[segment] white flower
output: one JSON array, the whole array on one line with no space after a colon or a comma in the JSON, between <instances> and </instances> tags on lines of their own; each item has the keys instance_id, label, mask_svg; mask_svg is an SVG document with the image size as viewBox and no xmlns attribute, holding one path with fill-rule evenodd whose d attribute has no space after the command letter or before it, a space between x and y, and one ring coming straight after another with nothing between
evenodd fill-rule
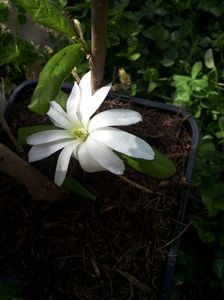
<instances>
[{"instance_id":1,"label":"white flower","mask_svg":"<svg viewBox=\"0 0 224 300\"><path fill-rule=\"evenodd\" d=\"M93 115L102 103L110 90L111 85L107 85L99 89L92 96L91 87L91 74L89 71L81 80L79 85L75 82L74 86L68 98L66 106L67 113L63 109L59 104L54 101L51 102L49 111L47 113L51 120L60 129L43 131L32 135L27 138L27 143L33 146L29 153L29 163L46 158L57 151L63 149L58 158L55 175L55 183L59 186L62 184L65 178L71 156L78 160L82 168L87 172L93 172L107 170L115 174L123 174L125 168L123 161L112 151L114 150L132 157L150 160L154 159L154 153L151 147L143 140L131 134L110 126L131 125L143 120L138 112L127 109L116 109L104 111L94 116Z\"/></svg>"}]
</instances>

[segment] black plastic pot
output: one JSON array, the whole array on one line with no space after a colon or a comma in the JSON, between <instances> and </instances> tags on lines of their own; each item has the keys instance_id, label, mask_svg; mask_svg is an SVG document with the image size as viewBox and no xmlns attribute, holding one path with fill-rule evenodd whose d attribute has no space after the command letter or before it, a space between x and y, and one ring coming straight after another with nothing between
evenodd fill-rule
<instances>
[{"instance_id":1,"label":"black plastic pot","mask_svg":"<svg viewBox=\"0 0 224 300\"><path fill-rule=\"evenodd\" d=\"M167 111L174 114L180 114L184 118L186 117L190 134L192 139L191 149L186 167L185 177L188 184L183 188L181 192L180 203L178 211L177 220L177 224L174 229L172 237L173 241L170 246L168 258L166 263L163 281L160 293L160 300L168 300L170 296L173 275L175 268L176 259L179 247L180 240L179 235L183 229L183 225L185 216L188 199L189 192L190 188L189 184L191 183L195 161L198 143L199 141L199 130L194 118L190 116L187 112L175 106L162 103L146 99L138 98L132 98L132 102L138 105L143 106L148 106L148 107L163 111ZM15 89L10 98L8 107L6 111L6 118L9 118L14 103L25 90L35 88L38 80L30 80L24 82ZM66 83L62 86L62 90L66 92L70 92L72 85ZM119 99L126 101L128 97L118 95ZM111 96L118 96L117 94L110 93Z\"/></svg>"}]
</instances>

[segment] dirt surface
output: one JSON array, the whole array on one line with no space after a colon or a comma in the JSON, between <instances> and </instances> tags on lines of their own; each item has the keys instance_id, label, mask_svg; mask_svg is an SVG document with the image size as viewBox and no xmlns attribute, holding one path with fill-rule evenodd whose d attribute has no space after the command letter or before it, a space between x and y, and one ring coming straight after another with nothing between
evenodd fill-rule
<instances>
[{"instance_id":1,"label":"dirt surface","mask_svg":"<svg viewBox=\"0 0 224 300\"><path fill-rule=\"evenodd\" d=\"M162 247L170 240L172 230L177 222L176 218L180 196L180 190L184 182L184 170L190 147L190 136L186 124L178 114L168 115L153 109L133 107L131 101L125 104L121 101L115 100L105 105L103 109L118 107L130 107L142 113L144 122L127 128L128 131L145 138L162 152L172 158L177 168L176 174L168 180L156 180L127 168L125 174L125 179L106 172L91 174L84 173L81 169L76 170L76 176L89 190L97 195L97 199L95 203L89 200L72 196L69 200L51 205L32 201L27 190L2 173L0 177L0 260L1 271L16 278L25 284L26 288L24 297L29 300L42 299L66 300L73 299L109 299L157 299L161 288L161 281L164 275L163 270L168 253L168 247ZM13 118L11 126L15 133L20 126L32 124L34 120L41 123L45 121L45 118L37 118L27 112L26 105L28 95L22 95L23 101L16 104L12 114ZM35 164L44 173L53 178L57 154L49 158ZM129 180L143 187L138 189Z\"/></svg>"}]
</instances>

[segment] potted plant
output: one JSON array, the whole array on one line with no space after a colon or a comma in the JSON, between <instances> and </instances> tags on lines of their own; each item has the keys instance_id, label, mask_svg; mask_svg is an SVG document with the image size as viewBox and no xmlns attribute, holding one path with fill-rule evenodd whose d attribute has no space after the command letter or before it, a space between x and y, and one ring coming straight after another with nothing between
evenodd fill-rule
<instances>
[{"instance_id":1,"label":"potted plant","mask_svg":"<svg viewBox=\"0 0 224 300\"><path fill-rule=\"evenodd\" d=\"M124 114L124 109L130 113L119 123L106 119L106 125L127 125L137 122L142 114L144 122L127 128L130 133L144 139L142 148L150 142L162 152L173 159L178 172L174 173L173 163L155 149L151 152L147 149L148 153L156 153L154 161L144 156L139 159L133 158L120 148L127 146L118 138L120 145L110 139L111 147L116 151L112 157L119 168L123 166L121 159L128 164L125 175L120 176L103 172L91 174L82 171L77 164L71 165L67 173L80 180L85 187L70 177L64 181L68 166L68 159L62 153L59 160L54 156L45 162L36 163L36 167L52 179L56 162L56 184L60 185L64 182L64 187L81 195L90 198L93 202L78 198L74 198L63 189L59 188L3 145L1 145L1 157L3 162L0 167L3 172L11 177L15 178L26 187L15 205L10 200L15 202L16 194L10 194L6 186L3 194L8 193L3 202L4 212L14 216L7 221L6 237L15 232L13 245L6 246L11 258L4 251L5 270L31 285L33 290L32 299L46 299L46 297L76 299L135 299L152 299L161 292L161 299L167 299L175 260L172 256L176 254L189 188L188 183L191 179L198 138L198 132L194 120L179 108L142 99L128 99L110 94L110 101L104 102L101 112L91 119L90 118L99 105L88 103L88 107L84 111L91 109L86 116L81 114L81 110L75 110L83 123L92 119L94 130L86 132L86 127L74 126L73 137L85 144L89 136L100 128L99 137L106 143L111 127L105 134L103 125L105 120L102 116L108 108L119 109ZM69 112L69 106L75 108L77 102L72 101L80 91L77 86L73 87L64 85L62 90L70 94L70 99L63 93L59 91L64 80L80 59L80 48L89 57L88 48L82 36L80 25L76 20L76 34L79 44L67 46L54 56L43 69L38 82L32 81L19 86L12 96L13 110L10 114L11 131L36 123L40 125L19 130L19 139L21 143L27 142L34 146L34 151L29 154L32 160L40 148L36 147L38 134L44 144L53 142L52 137L47 131L47 141L44 133L34 133L46 128L46 111L56 127L67 129L66 120L61 123L60 118ZM91 85L93 91L102 91L104 98L107 94L110 87L101 88L102 82L105 51L106 23L106 1L92 1L92 20ZM100 166L91 161L86 153L84 160L77 154L84 171L92 171ZM94 158L102 163L101 158L105 152L98 153L99 144L91 147L95 154ZM80 82L81 94L90 88L89 78L87 86L82 83L89 77L88 73ZM39 117L27 111L27 103L32 95L31 109L39 113ZM164 263L169 255L164 283L162 283ZM49 111L49 102L58 95L60 105L54 101ZM66 132L58 132L54 134L62 134L65 141L71 143ZM62 29L69 35L73 35L70 28L63 25ZM21 185L14 184L13 193L21 191ZM52 151L47 146L38 159L48 156L44 151ZM75 145L61 153L70 152L70 157ZM25 8L30 9L27 1L22 1ZM171 232L175 226L174 237L172 244ZM111 167L107 160L103 168ZM30 200L30 194L33 199L43 200L34 202ZM96 121L97 117L101 124L99 128ZM161 179L152 179L149 174ZM133 118L132 122L127 122L127 118ZM15 219L18 230L14 230ZM13 271L9 269L10 265L15 267ZM171 245L170 253L166 248ZM49 8L55 9L49 2ZM5 176L4 181L11 180ZM132 114L133 107L137 112ZM65 201L54 202L60 199ZM21 257L18 261L18 252Z\"/></svg>"}]
</instances>

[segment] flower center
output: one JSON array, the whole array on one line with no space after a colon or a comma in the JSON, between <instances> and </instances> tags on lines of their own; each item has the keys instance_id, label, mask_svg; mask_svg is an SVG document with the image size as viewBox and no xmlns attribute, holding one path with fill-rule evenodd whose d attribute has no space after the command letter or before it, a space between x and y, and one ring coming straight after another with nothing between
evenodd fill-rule
<instances>
[{"instance_id":1,"label":"flower center","mask_svg":"<svg viewBox=\"0 0 224 300\"><path fill-rule=\"evenodd\" d=\"M83 128L73 128L72 130L71 128L71 133L74 139L78 139L82 141L83 141L87 138L88 134L87 130Z\"/></svg>"}]
</instances>

